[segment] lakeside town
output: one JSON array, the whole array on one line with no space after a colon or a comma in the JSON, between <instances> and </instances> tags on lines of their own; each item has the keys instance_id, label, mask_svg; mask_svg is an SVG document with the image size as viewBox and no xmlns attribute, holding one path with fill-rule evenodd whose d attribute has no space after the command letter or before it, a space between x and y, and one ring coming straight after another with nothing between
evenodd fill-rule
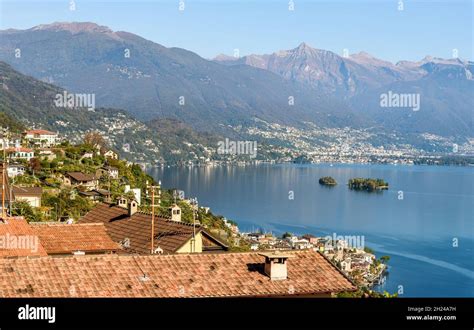
<instances>
[{"instance_id":1,"label":"lakeside town","mask_svg":"<svg viewBox=\"0 0 474 330\"><path fill-rule=\"evenodd\" d=\"M253 232L255 233L243 233L239 236L249 245L252 251L265 250L297 250L312 249L320 252L353 280L357 285L370 288L375 285L382 284L384 280L384 276L388 270L387 263L391 257L383 256L378 260L373 251L364 245L364 238L353 236L337 236L334 234L331 236L317 237L310 234L306 234L299 236L286 232L281 237L277 237L270 233Z\"/></svg>"},{"instance_id":2,"label":"lakeside town","mask_svg":"<svg viewBox=\"0 0 474 330\"><path fill-rule=\"evenodd\" d=\"M474 140L459 142L454 139L426 133L408 137L395 132L389 133L381 132L375 128L358 129L352 128L334 128L318 127L311 123L306 123L306 127L297 128L255 119L255 126L245 127L237 126L232 128L238 136L244 135L249 142L258 143L256 157L250 157L246 154L220 154L216 152L217 143L182 140L182 144L163 153L163 143L142 123L121 113L107 113L97 119L97 133L101 134L109 145L122 157L133 158L134 162L150 167L157 167L173 165L202 166L236 165L270 163L319 163L364 164L368 163L402 165L424 164L431 165L474 165ZM51 124L60 131L64 138L73 143L80 143L87 130L81 129L77 123L58 120ZM32 127L38 126L36 123L25 121ZM418 141L415 146L412 141Z\"/></svg>"},{"instance_id":3,"label":"lakeside town","mask_svg":"<svg viewBox=\"0 0 474 330\"><path fill-rule=\"evenodd\" d=\"M416 145L405 135L394 132L389 133L383 132L376 128L369 128L359 129L347 127L343 128L333 128L319 127L312 123L306 123L306 127L299 128L256 120L255 126L246 128L238 127L234 128L237 132L247 134L255 139L271 141L281 141L282 146L274 146L275 152L284 155L278 158L278 162L334 163L353 164L358 163L362 164L367 163L402 165L425 164L436 165L448 163L443 159L447 156L455 158L460 157L462 161L453 161L452 164L463 164L462 157L468 157L467 163L473 164L474 148L474 140L470 140L460 143L454 139L426 133L420 134L414 139L418 141Z\"/></svg>"},{"instance_id":4,"label":"lakeside town","mask_svg":"<svg viewBox=\"0 0 474 330\"><path fill-rule=\"evenodd\" d=\"M236 223L222 216L214 215L209 207L199 205L196 198L186 197L183 190L161 188L161 184L145 173L140 165L121 159L117 152L107 147L107 143L101 134L94 132L85 134L82 142L74 145L56 133L41 129L25 130L20 134L4 130L0 147L6 160L2 165L2 220L0 234L13 238L20 233L29 233L40 239L31 255L44 256L103 254L126 255L130 253L165 255L190 254L231 255L236 252L264 256L270 268L273 262L286 264L287 252L292 251L297 255L311 252L323 258L312 261L332 266L341 282L348 281L348 290L334 291L332 295L343 295L352 292L356 296L380 294L371 290L374 285L382 283L387 269L388 255L377 259L373 251L363 245L359 237L318 237L308 234L300 236L285 232L280 238L270 233L242 233ZM0 256L26 256L30 255L16 242L3 239ZM271 271L265 270L264 274L271 275Z\"/></svg>"}]
</instances>

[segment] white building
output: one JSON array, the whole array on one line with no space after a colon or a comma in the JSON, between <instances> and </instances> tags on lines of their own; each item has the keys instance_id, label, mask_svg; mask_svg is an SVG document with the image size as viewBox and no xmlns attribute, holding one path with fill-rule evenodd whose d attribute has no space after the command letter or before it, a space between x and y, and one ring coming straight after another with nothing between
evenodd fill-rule
<instances>
[{"instance_id":1,"label":"white building","mask_svg":"<svg viewBox=\"0 0 474 330\"><path fill-rule=\"evenodd\" d=\"M109 150L104 153L104 155L107 159L108 158L116 160L118 159L118 154L116 153L112 150Z\"/></svg>"},{"instance_id":2,"label":"white building","mask_svg":"<svg viewBox=\"0 0 474 330\"><path fill-rule=\"evenodd\" d=\"M41 203L42 189L41 187L20 187L14 186L12 189L15 201L25 201L33 207L41 207Z\"/></svg>"},{"instance_id":3,"label":"white building","mask_svg":"<svg viewBox=\"0 0 474 330\"><path fill-rule=\"evenodd\" d=\"M24 175L25 173L25 168L23 165L19 164L9 164L7 168L7 172L8 176L13 178L19 175Z\"/></svg>"},{"instance_id":4,"label":"white building","mask_svg":"<svg viewBox=\"0 0 474 330\"><path fill-rule=\"evenodd\" d=\"M119 177L119 172L118 168L110 166L106 166L104 169L106 170L109 176L113 179L118 179ZM140 205L140 202L139 203Z\"/></svg>"},{"instance_id":5,"label":"white building","mask_svg":"<svg viewBox=\"0 0 474 330\"><path fill-rule=\"evenodd\" d=\"M8 149L9 158L12 159L16 160L20 160L20 159L28 161L33 158L34 158L34 152L32 149L20 147L21 148L14 148Z\"/></svg>"},{"instance_id":6,"label":"white building","mask_svg":"<svg viewBox=\"0 0 474 330\"><path fill-rule=\"evenodd\" d=\"M0 150L13 148L17 147L15 148L21 147L21 141L18 139L9 139L11 140L5 139L0 139Z\"/></svg>"},{"instance_id":7,"label":"white building","mask_svg":"<svg viewBox=\"0 0 474 330\"><path fill-rule=\"evenodd\" d=\"M130 188L130 185L126 185L125 187L125 191L123 192L127 193L131 191L134 195L135 197L136 202L137 200L138 205L141 205L141 189L139 188ZM117 178L118 176L118 171L117 173Z\"/></svg>"},{"instance_id":8,"label":"white building","mask_svg":"<svg viewBox=\"0 0 474 330\"><path fill-rule=\"evenodd\" d=\"M43 148L38 150L37 149L39 157L43 159L48 159L46 160L51 161L55 159L56 159L56 155L51 149L47 148Z\"/></svg>"},{"instance_id":9,"label":"white building","mask_svg":"<svg viewBox=\"0 0 474 330\"><path fill-rule=\"evenodd\" d=\"M341 260L340 266L341 264L341 269L346 272L350 272L351 270L351 260L348 258L346 259L342 261Z\"/></svg>"},{"instance_id":10,"label":"white building","mask_svg":"<svg viewBox=\"0 0 474 330\"><path fill-rule=\"evenodd\" d=\"M24 132L24 138L31 144L42 147L49 147L54 146L58 143L59 139L58 138L58 134L50 131L38 129L34 130L31 130Z\"/></svg>"}]
</instances>

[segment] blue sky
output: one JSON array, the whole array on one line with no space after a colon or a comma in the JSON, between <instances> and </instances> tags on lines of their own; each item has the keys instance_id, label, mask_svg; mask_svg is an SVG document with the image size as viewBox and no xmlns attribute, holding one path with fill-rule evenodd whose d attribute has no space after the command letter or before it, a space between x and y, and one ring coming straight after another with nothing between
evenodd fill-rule
<instances>
[{"instance_id":1,"label":"blue sky","mask_svg":"<svg viewBox=\"0 0 474 330\"><path fill-rule=\"evenodd\" d=\"M404 10L398 10L399 0L312 0L294 0L295 11L288 10L289 0L184 0L185 11L178 10L179 0L108 1L75 0L76 11L69 10L69 0L58 0L48 1L0 0L0 29L13 28L23 29L56 21L89 21L108 26L112 29L131 32L169 47L180 47L193 51L206 58L211 58L220 53L232 54L235 49L239 49L240 55L269 53L282 49L292 49L303 41L316 48L325 49L341 54L345 48L350 54L365 50L375 56L395 62L399 60L418 60L429 54L438 57L450 58L454 49L458 50L459 57L472 60L474 56L473 41L473 0L441 0L425 1L403 0Z\"/></svg>"}]
</instances>

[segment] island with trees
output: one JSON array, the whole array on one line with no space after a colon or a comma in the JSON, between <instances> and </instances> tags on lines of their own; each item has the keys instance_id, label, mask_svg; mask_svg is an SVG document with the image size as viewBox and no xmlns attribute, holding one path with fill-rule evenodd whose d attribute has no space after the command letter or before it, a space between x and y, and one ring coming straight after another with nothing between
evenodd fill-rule
<instances>
[{"instance_id":1,"label":"island with trees","mask_svg":"<svg viewBox=\"0 0 474 330\"><path fill-rule=\"evenodd\" d=\"M327 186L333 186L337 185L337 183L335 179L329 176L325 176L327 177L321 177L319 180L319 184Z\"/></svg>"},{"instance_id":2,"label":"island with trees","mask_svg":"<svg viewBox=\"0 0 474 330\"><path fill-rule=\"evenodd\" d=\"M366 191L370 192L384 190L388 189L389 185L387 181L386 183L383 179L361 178L353 178L348 181L348 186L350 190Z\"/></svg>"}]
</instances>

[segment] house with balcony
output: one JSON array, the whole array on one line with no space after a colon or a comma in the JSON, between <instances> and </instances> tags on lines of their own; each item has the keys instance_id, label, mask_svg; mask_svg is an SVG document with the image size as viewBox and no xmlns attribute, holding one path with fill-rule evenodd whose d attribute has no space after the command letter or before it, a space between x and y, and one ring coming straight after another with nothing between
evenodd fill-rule
<instances>
[{"instance_id":1,"label":"house with balcony","mask_svg":"<svg viewBox=\"0 0 474 330\"><path fill-rule=\"evenodd\" d=\"M16 148L13 148L7 149L7 153L9 158L12 160L21 160L30 161L33 157L34 159L34 151L29 148L20 147Z\"/></svg>"},{"instance_id":2,"label":"house with balcony","mask_svg":"<svg viewBox=\"0 0 474 330\"><path fill-rule=\"evenodd\" d=\"M35 147L51 147L57 145L59 142L58 134L50 131L39 129L32 130L24 131L23 136L26 141L27 141L28 145Z\"/></svg>"}]
</instances>

